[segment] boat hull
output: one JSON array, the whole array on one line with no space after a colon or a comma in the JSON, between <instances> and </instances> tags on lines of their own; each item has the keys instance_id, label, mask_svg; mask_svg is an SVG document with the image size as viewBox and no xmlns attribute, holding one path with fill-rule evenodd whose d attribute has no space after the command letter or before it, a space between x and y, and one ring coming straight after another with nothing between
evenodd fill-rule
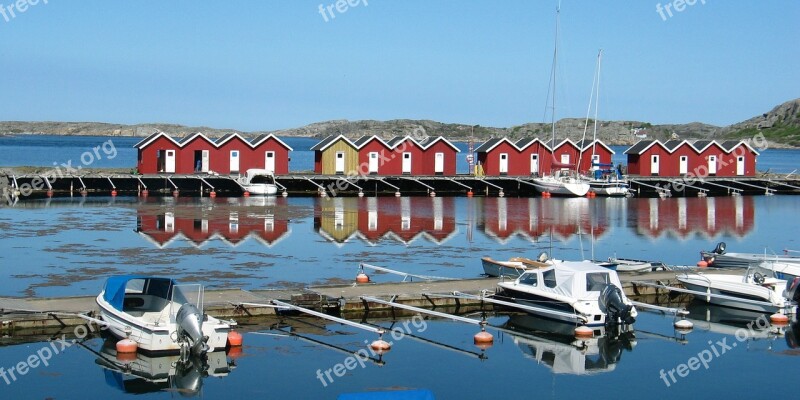
<instances>
[{"instance_id":1,"label":"boat hull","mask_svg":"<svg viewBox=\"0 0 800 400\"><path fill-rule=\"evenodd\" d=\"M246 191L252 195L261 196L266 196L273 195L277 194L277 186L273 184L250 184L246 185L243 185Z\"/></svg>"},{"instance_id":2,"label":"boat hull","mask_svg":"<svg viewBox=\"0 0 800 400\"><path fill-rule=\"evenodd\" d=\"M536 189L543 193L547 192L553 195L576 197L581 197L586 195L590 188L589 184L576 180L572 181L567 181L551 178L538 178L532 180L532 183Z\"/></svg>"},{"instance_id":3,"label":"boat hull","mask_svg":"<svg viewBox=\"0 0 800 400\"><path fill-rule=\"evenodd\" d=\"M591 191L595 192L598 196L613 197L624 197L630 194L630 190L628 185L623 183L609 183L604 181L598 182L590 181L589 184Z\"/></svg>"},{"instance_id":4,"label":"boat hull","mask_svg":"<svg viewBox=\"0 0 800 400\"><path fill-rule=\"evenodd\" d=\"M145 323L139 319L126 313L115 310L102 300L102 294L98 298L97 302L102 320L107 323L107 331L119 339L130 339L136 342L140 350L150 353L179 353L181 349L181 344L173 339L177 334L177 326L173 323L164 323L157 326ZM203 334L208 337L209 352L225 350L227 343L227 335L230 330L229 324L221 323L215 319L209 318L202 326Z\"/></svg>"},{"instance_id":5,"label":"boat hull","mask_svg":"<svg viewBox=\"0 0 800 400\"><path fill-rule=\"evenodd\" d=\"M714 296L710 296L694 295L698 300L716 305L744 310L768 313L775 313L782 308L779 304L774 304L769 296L768 289L758 286L751 287L743 286L737 289L735 286L730 286L721 287L712 283L707 283L699 279L692 279L691 277L679 276L676 278L689 290L705 293L710 292L711 294L722 295L747 300L771 303L773 305L761 304L757 304L730 298L722 298ZM709 284L711 287L709 291Z\"/></svg>"}]
</instances>

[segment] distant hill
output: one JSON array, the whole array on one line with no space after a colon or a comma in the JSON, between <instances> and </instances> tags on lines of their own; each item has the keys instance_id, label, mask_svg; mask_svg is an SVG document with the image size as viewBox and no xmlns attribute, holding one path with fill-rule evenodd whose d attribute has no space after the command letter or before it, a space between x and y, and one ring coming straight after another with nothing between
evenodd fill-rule
<instances>
[{"instance_id":1,"label":"distant hill","mask_svg":"<svg viewBox=\"0 0 800 400\"><path fill-rule=\"evenodd\" d=\"M776 147L800 147L800 98L779 105L768 112L739 123L724 127L700 123L654 125L641 121L600 121L598 127L598 137L605 142L614 145L630 145L644 137L652 139L668 139L674 135L689 139L747 139L761 133ZM364 120L359 121L335 120L315 123L297 128L274 131L240 132L246 136L273 133L280 136L324 137L330 135L343 134L352 138L374 134L386 138L398 135L410 134L421 126L428 135L445 137L456 140L468 140L472 134L477 142L493 137L505 136L514 139L533 136L546 140L550 138L551 126L547 123L531 123L505 128L477 126L422 120L399 119L386 121ZM157 130L176 136L183 136L200 131L212 137L217 137L235 130L204 127L189 127L180 125L159 123L130 125L89 122L23 122L9 121L0 123L0 134L98 135L103 136L135 136L144 137ZM568 137L574 140L582 139L586 119L566 118L556 122L557 140ZM586 136L591 138L593 126L590 120Z\"/></svg>"}]
</instances>

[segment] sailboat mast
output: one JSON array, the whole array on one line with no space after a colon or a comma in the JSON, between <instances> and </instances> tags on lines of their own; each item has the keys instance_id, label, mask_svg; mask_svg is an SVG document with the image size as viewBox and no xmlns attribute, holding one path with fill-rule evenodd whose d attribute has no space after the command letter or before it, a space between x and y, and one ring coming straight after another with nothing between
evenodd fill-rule
<instances>
[{"instance_id":1,"label":"sailboat mast","mask_svg":"<svg viewBox=\"0 0 800 400\"><path fill-rule=\"evenodd\" d=\"M552 140L550 145L552 145L551 152L553 152L556 144L555 139L556 121L555 117L556 103L556 82L557 70L558 48L558 42L560 19L560 15L561 1L559 0L556 12L556 23L554 45L554 53L552 67L552 97L551 120L551 124ZM553 161L555 161L555 154L551 153Z\"/></svg>"},{"instance_id":2,"label":"sailboat mast","mask_svg":"<svg viewBox=\"0 0 800 400\"><path fill-rule=\"evenodd\" d=\"M600 93L600 78L602 55L603 51L604 50L600 49L598 55L597 67L596 82L595 106L594 119L594 126L592 146L592 162L593 162L596 150L596 146L598 121L598 109Z\"/></svg>"}]
</instances>

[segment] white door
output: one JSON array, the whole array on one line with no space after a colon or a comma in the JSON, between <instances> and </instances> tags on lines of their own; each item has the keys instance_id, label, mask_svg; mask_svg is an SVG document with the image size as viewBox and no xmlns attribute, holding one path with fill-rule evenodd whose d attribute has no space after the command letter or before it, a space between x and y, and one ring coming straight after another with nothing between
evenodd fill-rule
<instances>
[{"instance_id":1,"label":"white door","mask_svg":"<svg viewBox=\"0 0 800 400\"><path fill-rule=\"evenodd\" d=\"M411 153L409 152L404 152L402 155L402 173L405 174L409 174L411 173L412 165L411 161L412 161Z\"/></svg>"},{"instance_id":2,"label":"white door","mask_svg":"<svg viewBox=\"0 0 800 400\"><path fill-rule=\"evenodd\" d=\"M175 156L175 150L166 150L165 171L167 173L175 173L175 167L176 163Z\"/></svg>"},{"instance_id":3,"label":"white door","mask_svg":"<svg viewBox=\"0 0 800 400\"><path fill-rule=\"evenodd\" d=\"M238 173L239 171L240 161L239 163L240 156L240 152L237 150L232 150L230 153L230 172L233 173Z\"/></svg>"},{"instance_id":4,"label":"white door","mask_svg":"<svg viewBox=\"0 0 800 400\"><path fill-rule=\"evenodd\" d=\"M209 166L210 154L209 150L202 150L201 155L201 172L208 172L209 170Z\"/></svg>"},{"instance_id":5,"label":"white door","mask_svg":"<svg viewBox=\"0 0 800 400\"><path fill-rule=\"evenodd\" d=\"M378 174L379 156L378 152L370 152L368 155L368 163L369 171L368 169L369 174Z\"/></svg>"},{"instance_id":6,"label":"white door","mask_svg":"<svg viewBox=\"0 0 800 400\"><path fill-rule=\"evenodd\" d=\"M597 170L599 169L600 159L600 155L598 154L594 154L596 155L592 155L592 164L590 169L593 171Z\"/></svg>"},{"instance_id":7,"label":"white door","mask_svg":"<svg viewBox=\"0 0 800 400\"><path fill-rule=\"evenodd\" d=\"M679 163L679 174L680 174L684 175L688 173L688 157L686 156L680 156Z\"/></svg>"},{"instance_id":8,"label":"white door","mask_svg":"<svg viewBox=\"0 0 800 400\"><path fill-rule=\"evenodd\" d=\"M657 155L652 155L651 160L651 175L658 175L659 173L659 156Z\"/></svg>"},{"instance_id":9,"label":"white door","mask_svg":"<svg viewBox=\"0 0 800 400\"><path fill-rule=\"evenodd\" d=\"M717 171L717 156L713 155L708 156L708 165L709 175L716 175Z\"/></svg>"},{"instance_id":10,"label":"white door","mask_svg":"<svg viewBox=\"0 0 800 400\"><path fill-rule=\"evenodd\" d=\"M570 161L570 158L569 154L563 154L560 156L561 160L561 164L564 164L569 165ZM565 167L560 169L564 170L568 170L569 168L567 167Z\"/></svg>"},{"instance_id":11,"label":"white door","mask_svg":"<svg viewBox=\"0 0 800 400\"><path fill-rule=\"evenodd\" d=\"M270 173L274 174L275 170L275 152L273 151L266 151L265 154L265 170Z\"/></svg>"},{"instance_id":12,"label":"white door","mask_svg":"<svg viewBox=\"0 0 800 400\"><path fill-rule=\"evenodd\" d=\"M502 175L507 175L508 173L508 154L506 153L502 153L500 154L499 163L499 174Z\"/></svg>"},{"instance_id":13,"label":"white door","mask_svg":"<svg viewBox=\"0 0 800 400\"><path fill-rule=\"evenodd\" d=\"M539 161L538 154L531 154L531 156L530 171L531 175L538 175L539 171Z\"/></svg>"},{"instance_id":14,"label":"white door","mask_svg":"<svg viewBox=\"0 0 800 400\"><path fill-rule=\"evenodd\" d=\"M741 176L745 174L745 161L743 156L738 156L737 159L737 175Z\"/></svg>"},{"instance_id":15,"label":"white door","mask_svg":"<svg viewBox=\"0 0 800 400\"><path fill-rule=\"evenodd\" d=\"M434 171L436 175L443 175L444 171L444 153L438 152L436 153L435 154L435 160Z\"/></svg>"},{"instance_id":16,"label":"white door","mask_svg":"<svg viewBox=\"0 0 800 400\"><path fill-rule=\"evenodd\" d=\"M335 173L338 174L344 174L345 166L345 156L344 152L336 152L335 155Z\"/></svg>"}]
</instances>

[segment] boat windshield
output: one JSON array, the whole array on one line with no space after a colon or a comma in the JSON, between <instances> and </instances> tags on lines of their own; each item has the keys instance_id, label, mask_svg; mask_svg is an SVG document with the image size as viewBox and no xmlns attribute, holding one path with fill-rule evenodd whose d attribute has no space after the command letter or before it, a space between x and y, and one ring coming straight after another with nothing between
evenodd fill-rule
<instances>
[{"instance_id":1,"label":"boat windshield","mask_svg":"<svg viewBox=\"0 0 800 400\"><path fill-rule=\"evenodd\" d=\"M604 272L595 272L591 273L586 273L586 291L602 291L603 288L610 283L609 280L609 274Z\"/></svg>"},{"instance_id":2,"label":"boat windshield","mask_svg":"<svg viewBox=\"0 0 800 400\"><path fill-rule=\"evenodd\" d=\"M556 274L554 269L548 269L550 270L543 271L543 275L544 285L549 288L555 288L557 285Z\"/></svg>"},{"instance_id":3,"label":"boat windshield","mask_svg":"<svg viewBox=\"0 0 800 400\"><path fill-rule=\"evenodd\" d=\"M173 286L170 316L173 323L174 319L181 306L188 303L194 305L202 314L203 310L203 303L204 291L202 285L196 284L184 284Z\"/></svg>"},{"instance_id":4,"label":"boat windshield","mask_svg":"<svg viewBox=\"0 0 800 400\"><path fill-rule=\"evenodd\" d=\"M538 278L536 273L534 272L528 272L530 273L525 273L521 275L519 279L519 283L527 285L536 286L538 282Z\"/></svg>"},{"instance_id":5,"label":"boat windshield","mask_svg":"<svg viewBox=\"0 0 800 400\"><path fill-rule=\"evenodd\" d=\"M273 184L274 180L272 176L270 175L262 175L258 174L251 177L250 182L252 184Z\"/></svg>"}]
</instances>

